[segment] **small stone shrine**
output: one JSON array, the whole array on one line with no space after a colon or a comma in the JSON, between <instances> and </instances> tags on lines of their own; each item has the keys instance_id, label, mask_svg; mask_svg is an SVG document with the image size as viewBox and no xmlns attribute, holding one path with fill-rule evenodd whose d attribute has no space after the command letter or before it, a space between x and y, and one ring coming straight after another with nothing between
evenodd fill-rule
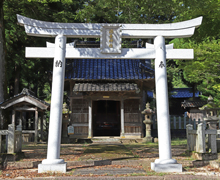
<instances>
[{"instance_id":1,"label":"small stone shrine","mask_svg":"<svg viewBox=\"0 0 220 180\"><path fill-rule=\"evenodd\" d=\"M210 95L208 99L208 104L204 105L200 110L204 111L204 115L205 115L204 121L206 122L207 128L207 129L212 131L216 133L210 134L208 134L208 149L211 149L212 154L213 153L217 153L216 135L217 133L217 125L220 119L217 114L220 109L214 104L213 99Z\"/></svg>"},{"instance_id":2,"label":"small stone shrine","mask_svg":"<svg viewBox=\"0 0 220 180\"><path fill-rule=\"evenodd\" d=\"M12 114L11 119L9 123L15 128L21 129L19 130L22 131L22 136L23 142L35 141L37 143L38 139L39 134L41 139L43 138L43 125L44 115L45 111L49 110L50 104L47 103L35 97L33 92L25 88L24 88L21 93L18 94L13 97L10 98L5 100L5 101L0 103L0 107L3 111L7 109L12 112ZM39 131L38 129L39 126Z\"/></svg>"},{"instance_id":3,"label":"small stone shrine","mask_svg":"<svg viewBox=\"0 0 220 180\"><path fill-rule=\"evenodd\" d=\"M216 137L218 133L217 132L217 124L219 120L219 117L217 116L217 112L220 108L216 107L214 103L213 102L213 98L210 96L208 99L208 104L204 105L200 110L204 111L204 123L202 123L198 124L197 129L198 130L193 130L193 125L189 124L188 124L186 129L187 139L187 149L190 151L196 151L196 153L193 153L194 157L200 160L209 160L218 159L217 148L217 141ZM208 147L206 144L206 137L208 137Z\"/></svg>"}]
</instances>

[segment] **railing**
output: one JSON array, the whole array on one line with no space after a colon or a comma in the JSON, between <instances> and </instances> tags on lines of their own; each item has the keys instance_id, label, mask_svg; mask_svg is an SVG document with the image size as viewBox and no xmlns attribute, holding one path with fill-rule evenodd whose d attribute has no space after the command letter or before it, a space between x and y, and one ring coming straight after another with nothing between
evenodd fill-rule
<instances>
[{"instance_id":1,"label":"railing","mask_svg":"<svg viewBox=\"0 0 220 180\"><path fill-rule=\"evenodd\" d=\"M190 124L193 125L193 129L196 130L197 125L201 123L203 123L205 127L206 126L204 121L199 119L198 120L189 118L187 117L179 116L175 116L171 115L170 118L170 128L173 129L186 129L186 124ZM154 115L152 119L153 123L152 125L153 129L157 129L157 121L156 116L155 117ZM219 119L218 126L218 130L220 126L220 121Z\"/></svg>"},{"instance_id":2,"label":"railing","mask_svg":"<svg viewBox=\"0 0 220 180\"><path fill-rule=\"evenodd\" d=\"M215 129L205 129L204 125L205 124L201 123L197 125L197 130L193 130L193 126L190 124L187 125L186 133L187 139L187 149L190 151L195 151L199 153L206 153L206 137L208 137L208 149L212 150L211 151L211 153L217 153L217 151L219 151L217 144L217 136L219 135L220 131Z\"/></svg>"},{"instance_id":3,"label":"railing","mask_svg":"<svg viewBox=\"0 0 220 180\"><path fill-rule=\"evenodd\" d=\"M12 154L17 152L21 152L22 150L22 134L21 127L19 126L17 126L16 131L14 126L13 124L9 124L8 126L8 130L0 130L0 154L2 149L1 146L2 148L2 135L6 135L6 143L5 141L7 152L8 154Z\"/></svg>"}]
</instances>

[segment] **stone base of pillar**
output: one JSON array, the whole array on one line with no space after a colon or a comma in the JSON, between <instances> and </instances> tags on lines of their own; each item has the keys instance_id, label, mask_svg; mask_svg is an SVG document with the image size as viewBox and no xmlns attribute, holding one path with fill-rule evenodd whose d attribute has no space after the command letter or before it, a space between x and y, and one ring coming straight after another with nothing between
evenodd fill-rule
<instances>
[{"instance_id":1,"label":"stone base of pillar","mask_svg":"<svg viewBox=\"0 0 220 180\"><path fill-rule=\"evenodd\" d=\"M69 143L69 138L67 137L62 137L61 140L61 144L65 144Z\"/></svg>"},{"instance_id":2,"label":"stone base of pillar","mask_svg":"<svg viewBox=\"0 0 220 180\"><path fill-rule=\"evenodd\" d=\"M156 172L182 172L182 164L177 164L179 163L173 164L167 164L153 163L152 161L151 165L151 169L155 171Z\"/></svg>"},{"instance_id":3,"label":"stone base of pillar","mask_svg":"<svg viewBox=\"0 0 220 180\"><path fill-rule=\"evenodd\" d=\"M121 133L120 136L120 138L125 138L125 137L124 133Z\"/></svg>"},{"instance_id":4,"label":"stone base of pillar","mask_svg":"<svg viewBox=\"0 0 220 180\"><path fill-rule=\"evenodd\" d=\"M67 163L62 163L64 164L39 164L38 167L38 173L52 172L59 173L66 173L67 166L66 168Z\"/></svg>"},{"instance_id":5,"label":"stone base of pillar","mask_svg":"<svg viewBox=\"0 0 220 180\"><path fill-rule=\"evenodd\" d=\"M153 137L144 137L142 142L144 143L149 142L153 142Z\"/></svg>"},{"instance_id":6,"label":"stone base of pillar","mask_svg":"<svg viewBox=\"0 0 220 180\"><path fill-rule=\"evenodd\" d=\"M218 159L218 153L204 153L192 152L192 157L197 160L201 160L206 161L214 160Z\"/></svg>"}]
</instances>

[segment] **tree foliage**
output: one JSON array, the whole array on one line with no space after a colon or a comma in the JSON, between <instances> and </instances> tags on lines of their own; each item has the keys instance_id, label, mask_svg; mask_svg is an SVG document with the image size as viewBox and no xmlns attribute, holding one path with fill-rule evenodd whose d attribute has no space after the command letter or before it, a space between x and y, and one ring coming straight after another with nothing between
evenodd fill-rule
<instances>
[{"instance_id":1,"label":"tree foliage","mask_svg":"<svg viewBox=\"0 0 220 180\"><path fill-rule=\"evenodd\" d=\"M138 0L132 0L134 1L126 0L86 0L83 8L78 11L76 18L82 22L93 23L97 22L102 23L141 23L143 24L148 23L159 23L172 22L175 18L178 12L180 7L181 7L179 3L174 0L160 0L156 1L152 0L144 0L146 1Z\"/></svg>"},{"instance_id":2,"label":"tree foliage","mask_svg":"<svg viewBox=\"0 0 220 180\"><path fill-rule=\"evenodd\" d=\"M195 55L194 60L190 60L182 61L178 60L177 63L179 65L179 69L183 70L183 75L186 80L190 83L197 84L197 86L198 90L202 92L202 97L206 100L209 95L213 96L216 103L219 104L219 100L220 96L219 97L220 89L220 66L219 62L220 56L220 48L219 44L220 42L219 38L218 40L212 39L214 40L205 40L200 43L195 44L195 41L184 42L184 46L182 40L175 40L175 43L177 47L193 48L195 53Z\"/></svg>"},{"instance_id":3,"label":"tree foliage","mask_svg":"<svg viewBox=\"0 0 220 180\"><path fill-rule=\"evenodd\" d=\"M3 1L0 1L0 73L1 71L0 78L0 102L4 100L5 96L4 98L4 93L6 85L5 74L5 50L6 52L5 45L5 35L4 20L3 3ZM1 118L1 113L0 115L0 120Z\"/></svg>"},{"instance_id":4,"label":"tree foliage","mask_svg":"<svg viewBox=\"0 0 220 180\"><path fill-rule=\"evenodd\" d=\"M219 53L220 5L219 0L193 0L195 1L187 0L180 1L176 0L136 0L132 1L124 0L42 0L31 0L23 1L5 0L3 5L4 11L6 50L6 75L8 83L8 92L11 96L21 91L24 86L35 91L37 95L43 98L49 97L50 93L52 70L52 60L29 59L25 57L25 47L40 47L45 46L46 41L54 42L54 39L46 38L40 38L28 36L24 33L24 28L19 26L17 22L16 14L20 14L27 17L44 21L65 22L108 23L139 23L143 24L148 23L156 24L161 23L169 23L192 19L199 16L203 16L203 21L201 26L196 30L194 35L190 38L182 39L173 39L174 48L193 48L195 51L195 59L192 61L175 61L171 60L167 61L169 82L176 86L183 87L197 85L198 89L203 93L203 99L211 94L218 103L220 99L219 94L220 89L219 80Z\"/></svg>"},{"instance_id":5,"label":"tree foliage","mask_svg":"<svg viewBox=\"0 0 220 180\"><path fill-rule=\"evenodd\" d=\"M178 68L182 73L184 82L189 85L196 85L198 90L202 93L201 97L205 100L207 99L209 95L212 95L216 104L220 105L220 94L219 96L220 88L220 75L219 71L220 53L220 48L219 44L220 42L220 30L219 32L220 24L220 18L219 20L220 12L220 1L216 0L212 0L208 1L204 0L198 1L183 0L183 9L186 9L182 13L177 16L176 20L185 20L194 18L199 16L203 16L202 25L196 30L194 35L190 38L184 39L175 39L171 42L173 42L175 48L181 48L194 49L194 60L181 61L179 60L176 61Z\"/></svg>"},{"instance_id":6,"label":"tree foliage","mask_svg":"<svg viewBox=\"0 0 220 180\"><path fill-rule=\"evenodd\" d=\"M52 67L53 59L42 59L44 60L37 59L33 59L25 58L25 47L44 47L47 41L54 42L54 39L48 38L40 38L28 36L26 34L23 27L22 27L17 24L17 20L16 13L30 18L46 21L61 22L77 22L75 19L75 14L76 10L80 7L82 2L74 0L58 1L54 0L42 1L28 0L30 1L22 1L6 0L4 3L4 8L5 16L4 14L5 26L5 32L7 55L6 57L7 61L6 71L6 75L8 82L8 90L9 96L19 93L21 89L25 87L33 90L36 94L42 98L50 97L50 91L46 91L46 89L50 90L51 82L52 71Z\"/></svg>"}]
</instances>

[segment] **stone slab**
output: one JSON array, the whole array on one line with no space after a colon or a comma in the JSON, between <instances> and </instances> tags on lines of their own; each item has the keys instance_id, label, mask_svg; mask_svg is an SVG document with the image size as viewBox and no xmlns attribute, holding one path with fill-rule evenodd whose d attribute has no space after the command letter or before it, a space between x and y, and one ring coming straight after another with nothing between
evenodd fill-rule
<instances>
[{"instance_id":1,"label":"stone slab","mask_svg":"<svg viewBox=\"0 0 220 180\"><path fill-rule=\"evenodd\" d=\"M209 164L213 167L219 169L220 167L220 163L215 161L210 161Z\"/></svg>"},{"instance_id":2,"label":"stone slab","mask_svg":"<svg viewBox=\"0 0 220 180\"><path fill-rule=\"evenodd\" d=\"M151 165L151 169L155 171L156 172L182 172L182 164L165 164L153 163L152 161Z\"/></svg>"},{"instance_id":3,"label":"stone slab","mask_svg":"<svg viewBox=\"0 0 220 180\"><path fill-rule=\"evenodd\" d=\"M202 153L192 152L192 156L194 159L206 161L219 159L218 158L218 154L216 153Z\"/></svg>"},{"instance_id":4,"label":"stone slab","mask_svg":"<svg viewBox=\"0 0 220 180\"><path fill-rule=\"evenodd\" d=\"M21 160L20 159L25 157L24 154L24 152L17 152L19 153L7 154L3 153L5 154L1 154L3 161L7 160L7 162L13 162Z\"/></svg>"},{"instance_id":5,"label":"stone slab","mask_svg":"<svg viewBox=\"0 0 220 180\"><path fill-rule=\"evenodd\" d=\"M98 175L119 175L136 174L144 174L146 173L145 170L141 169L139 169L128 167L117 168L107 167L93 168L89 167L91 168L86 168L76 169L73 174L74 175L91 175L89 174Z\"/></svg>"},{"instance_id":6,"label":"stone slab","mask_svg":"<svg viewBox=\"0 0 220 180\"><path fill-rule=\"evenodd\" d=\"M50 172L61 173L66 173L67 168L66 165L68 164L64 163L62 164L39 164L38 167L38 173Z\"/></svg>"},{"instance_id":7,"label":"stone slab","mask_svg":"<svg viewBox=\"0 0 220 180\"><path fill-rule=\"evenodd\" d=\"M200 167L209 165L209 161L203 160L194 160L196 161L192 161L193 166L196 167Z\"/></svg>"},{"instance_id":8,"label":"stone slab","mask_svg":"<svg viewBox=\"0 0 220 180\"><path fill-rule=\"evenodd\" d=\"M153 137L144 137L142 142L144 143L149 142L153 142Z\"/></svg>"}]
</instances>

